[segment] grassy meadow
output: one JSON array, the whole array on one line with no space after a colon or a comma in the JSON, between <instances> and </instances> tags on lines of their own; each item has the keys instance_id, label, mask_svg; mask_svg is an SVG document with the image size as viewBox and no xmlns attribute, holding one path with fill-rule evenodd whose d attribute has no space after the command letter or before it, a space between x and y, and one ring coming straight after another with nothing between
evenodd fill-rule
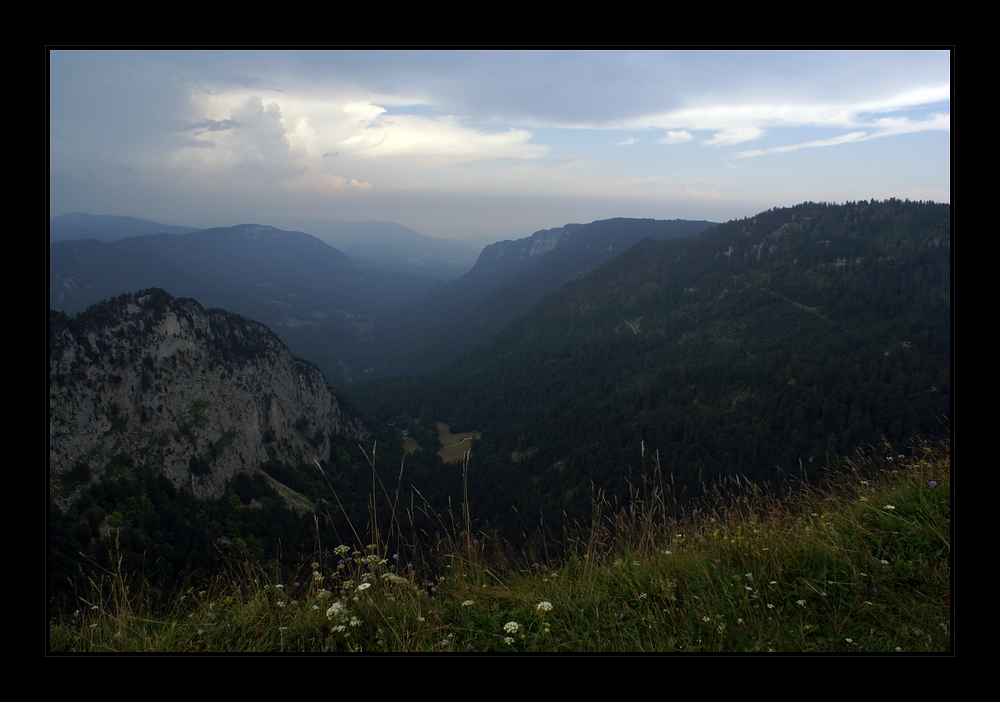
<instances>
[{"instance_id":1,"label":"grassy meadow","mask_svg":"<svg viewBox=\"0 0 1000 702\"><path fill-rule=\"evenodd\" d=\"M471 528L474 514L444 515L438 542L393 552L371 535L370 543L323 546L294 578L278 579L275 568L257 562L231 561L225 573L176 594L164 609L150 606L147 587L120 570L78 583L77 606L49 619L50 652L431 652L492 653L665 652L946 653L951 651L950 459L948 445L917 445L909 456L869 455L845 462L820 485L803 485L779 497L740 481L715 487L698 507L682 509L671 499L669 479L635 488L632 503L616 510L596 495L592 525L565 531L556 544L550 535L536 538L522 551Z\"/></svg>"}]
</instances>

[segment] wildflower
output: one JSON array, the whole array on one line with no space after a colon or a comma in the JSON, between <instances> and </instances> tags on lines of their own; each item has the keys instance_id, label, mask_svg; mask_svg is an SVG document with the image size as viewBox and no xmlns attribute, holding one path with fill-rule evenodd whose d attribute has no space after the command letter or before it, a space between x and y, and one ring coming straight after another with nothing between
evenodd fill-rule
<instances>
[{"instance_id":1,"label":"wildflower","mask_svg":"<svg viewBox=\"0 0 1000 702\"><path fill-rule=\"evenodd\" d=\"M357 590L359 591L363 591L371 587L371 584L367 582L362 582L357 586Z\"/></svg>"},{"instance_id":2,"label":"wildflower","mask_svg":"<svg viewBox=\"0 0 1000 702\"><path fill-rule=\"evenodd\" d=\"M285 605L286 604L282 601L277 601L276 604L278 607L282 607L282 609Z\"/></svg>"},{"instance_id":3,"label":"wildflower","mask_svg":"<svg viewBox=\"0 0 1000 702\"><path fill-rule=\"evenodd\" d=\"M340 618L345 612L345 607L343 603L339 601L335 601L327 611L326 614L329 619Z\"/></svg>"},{"instance_id":4,"label":"wildflower","mask_svg":"<svg viewBox=\"0 0 1000 702\"><path fill-rule=\"evenodd\" d=\"M744 620L742 618L738 618L737 624L742 624Z\"/></svg>"},{"instance_id":5,"label":"wildflower","mask_svg":"<svg viewBox=\"0 0 1000 702\"><path fill-rule=\"evenodd\" d=\"M934 488L936 487L938 483L936 481L932 480L928 482L928 487L930 488Z\"/></svg>"},{"instance_id":6,"label":"wildflower","mask_svg":"<svg viewBox=\"0 0 1000 702\"><path fill-rule=\"evenodd\" d=\"M317 605L313 605L312 608L314 610L318 610L319 608L319 606Z\"/></svg>"},{"instance_id":7,"label":"wildflower","mask_svg":"<svg viewBox=\"0 0 1000 702\"><path fill-rule=\"evenodd\" d=\"M552 611L553 607L552 603L548 601L540 601L536 606L536 611L548 612Z\"/></svg>"},{"instance_id":8,"label":"wildflower","mask_svg":"<svg viewBox=\"0 0 1000 702\"><path fill-rule=\"evenodd\" d=\"M768 603L767 606L770 609L774 609L774 605L770 603Z\"/></svg>"},{"instance_id":9,"label":"wildflower","mask_svg":"<svg viewBox=\"0 0 1000 702\"><path fill-rule=\"evenodd\" d=\"M425 617L421 616L417 616L417 621L421 622L426 621Z\"/></svg>"},{"instance_id":10,"label":"wildflower","mask_svg":"<svg viewBox=\"0 0 1000 702\"><path fill-rule=\"evenodd\" d=\"M645 599L647 596L647 594L645 593L640 593L639 596L640 599Z\"/></svg>"},{"instance_id":11,"label":"wildflower","mask_svg":"<svg viewBox=\"0 0 1000 702\"><path fill-rule=\"evenodd\" d=\"M283 584L278 584L274 586L277 589L283 589Z\"/></svg>"},{"instance_id":12,"label":"wildflower","mask_svg":"<svg viewBox=\"0 0 1000 702\"><path fill-rule=\"evenodd\" d=\"M335 633L341 633L345 631L346 627L343 625L336 625L332 627L331 631Z\"/></svg>"},{"instance_id":13,"label":"wildflower","mask_svg":"<svg viewBox=\"0 0 1000 702\"><path fill-rule=\"evenodd\" d=\"M469 607L474 605L474 601L470 599L469 599L462 602L462 606L465 607Z\"/></svg>"},{"instance_id":14,"label":"wildflower","mask_svg":"<svg viewBox=\"0 0 1000 702\"><path fill-rule=\"evenodd\" d=\"M861 502L867 502L867 498L863 496L860 499Z\"/></svg>"},{"instance_id":15,"label":"wildflower","mask_svg":"<svg viewBox=\"0 0 1000 702\"><path fill-rule=\"evenodd\" d=\"M711 620L711 619L708 615L702 617L702 621L706 622L710 622Z\"/></svg>"},{"instance_id":16,"label":"wildflower","mask_svg":"<svg viewBox=\"0 0 1000 702\"><path fill-rule=\"evenodd\" d=\"M723 624L718 625L717 630L720 634L721 633L725 631L726 627L725 623L721 623Z\"/></svg>"},{"instance_id":17,"label":"wildflower","mask_svg":"<svg viewBox=\"0 0 1000 702\"><path fill-rule=\"evenodd\" d=\"M514 639L509 636L504 638L504 642L509 646L510 646L514 643Z\"/></svg>"},{"instance_id":18,"label":"wildflower","mask_svg":"<svg viewBox=\"0 0 1000 702\"><path fill-rule=\"evenodd\" d=\"M771 586L772 585L774 585L778 584L777 581L770 581Z\"/></svg>"},{"instance_id":19,"label":"wildflower","mask_svg":"<svg viewBox=\"0 0 1000 702\"><path fill-rule=\"evenodd\" d=\"M362 621L355 616L352 616L349 623L351 627L356 627L360 625L361 622Z\"/></svg>"},{"instance_id":20,"label":"wildflower","mask_svg":"<svg viewBox=\"0 0 1000 702\"><path fill-rule=\"evenodd\" d=\"M347 554L351 549L345 545L341 545L334 549L334 553L342 556Z\"/></svg>"},{"instance_id":21,"label":"wildflower","mask_svg":"<svg viewBox=\"0 0 1000 702\"><path fill-rule=\"evenodd\" d=\"M852 644L854 643L852 639L853 638L846 638L845 641L850 644Z\"/></svg>"},{"instance_id":22,"label":"wildflower","mask_svg":"<svg viewBox=\"0 0 1000 702\"><path fill-rule=\"evenodd\" d=\"M515 621L509 621L503 627L506 632L510 634L515 634L519 631L520 627L519 623Z\"/></svg>"},{"instance_id":23,"label":"wildflower","mask_svg":"<svg viewBox=\"0 0 1000 702\"><path fill-rule=\"evenodd\" d=\"M800 599L795 602L800 606L805 606L806 602L805 600L801 599Z\"/></svg>"},{"instance_id":24,"label":"wildflower","mask_svg":"<svg viewBox=\"0 0 1000 702\"><path fill-rule=\"evenodd\" d=\"M470 643L468 644L467 645L467 650L470 651L474 650L474 646Z\"/></svg>"},{"instance_id":25,"label":"wildflower","mask_svg":"<svg viewBox=\"0 0 1000 702\"><path fill-rule=\"evenodd\" d=\"M882 564L887 565L889 564L888 560L883 559L881 562Z\"/></svg>"},{"instance_id":26,"label":"wildflower","mask_svg":"<svg viewBox=\"0 0 1000 702\"><path fill-rule=\"evenodd\" d=\"M663 550L662 553L666 555L672 555L672 552L669 550Z\"/></svg>"},{"instance_id":27,"label":"wildflower","mask_svg":"<svg viewBox=\"0 0 1000 702\"><path fill-rule=\"evenodd\" d=\"M886 504L885 506L884 504L884 509L891 510L895 510L895 506L890 504Z\"/></svg>"}]
</instances>

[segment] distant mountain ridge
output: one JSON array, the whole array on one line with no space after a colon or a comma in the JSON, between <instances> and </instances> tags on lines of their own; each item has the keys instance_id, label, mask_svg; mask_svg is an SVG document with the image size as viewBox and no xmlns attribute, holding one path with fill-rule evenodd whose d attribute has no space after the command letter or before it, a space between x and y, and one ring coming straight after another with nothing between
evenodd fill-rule
<instances>
[{"instance_id":1,"label":"distant mountain ridge","mask_svg":"<svg viewBox=\"0 0 1000 702\"><path fill-rule=\"evenodd\" d=\"M401 274L357 269L342 252L304 232L289 232L265 225L248 224L177 234L159 234L129 238L107 243L90 240L55 242L50 247L50 307L76 313L97 301L149 287L163 288L174 295L194 298L208 306L229 309L269 325L298 355L313 359L334 383L350 380L350 368L360 365L368 354L366 344L374 316L401 306L427 288L428 281Z\"/></svg>"},{"instance_id":2,"label":"distant mountain ridge","mask_svg":"<svg viewBox=\"0 0 1000 702\"><path fill-rule=\"evenodd\" d=\"M573 279L583 277L645 238L666 239L691 237L713 226L712 222L702 221L615 218L586 224L568 224L559 228L539 231L523 239L498 242L484 248L472 269L459 279L433 285L415 306L400 311L383 332L390 339L382 346L390 351L380 374L427 372L441 366L488 339L529 310L546 295ZM393 349L403 350L393 356Z\"/></svg>"},{"instance_id":3,"label":"distant mountain ridge","mask_svg":"<svg viewBox=\"0 0 1000 702\"><path fill-rule=\"evenodd\" d=\"M198 228L183 226L168 225L146 220L121 216L98 215L76 212L50 218L49 231L49 241L53 242L70 240L91 239L108 242L130 237L161 233L182 234L198 231Z\"/></svg>"},{"instance_id":4,"label":"distant mountain ridge","mask_svg":"<svg viewBox=\"0 0 1000 702\"><path fill-rule=\"evenodd\" d=\"M451 280L467 272L475 262L478 249L463 242L427 236L405 226L385 221L363 221L345 222L330 220L303 218L278 218L274 223L280 227L306 231L345 253L358 268L401 272L435 280Z\"/></svg>"}]
</instances>

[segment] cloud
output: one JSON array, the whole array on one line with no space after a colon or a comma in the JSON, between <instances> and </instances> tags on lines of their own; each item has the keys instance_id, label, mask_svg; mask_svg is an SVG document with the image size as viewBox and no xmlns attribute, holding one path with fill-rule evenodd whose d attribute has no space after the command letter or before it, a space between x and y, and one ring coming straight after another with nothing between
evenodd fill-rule
<instances>
[{"instance_id":1,"label":"cloud","mask_svg":"<svg viewBox=\"0 0 1000 702\"><path fill-rule=\"evenodd\" d=\"M667 136L657 139L657 143L666 144L680 143L692 140L694 138L692 134L685 130L677 130L675 131L668 131Z\"/></svg>"},{"instance_id":2,"label":"cloud","mask_svg":"<svg viewBox=\"0 0 1000 702\"><path fill-rule=\"evenodd\" d=\"M549 150L547 146L530 143L532 132L514 127L504 131L486 131L465 126L453 117L428 118L421 116L398 114L388 118L375 120L372 124L358 131L340 143L340 152L373 157L412 157L418 159L428 159L436 164L496 159L533 159L545 156Z\"/></svg>"},{"instance_id":3,"label":"cloud","mask_svg":"<svg viewBox=\"0 0 1000 702\"><path fill-rule=\"evenodd\" d=\"M615 145L633 145L639 141L639 137L629 137L619 142Z\"/></svg>"},{"instance_id":4,"label":"cloud","mask_svg":"<svg viewBox=\"0 0 1000 702\"><path fill-rule=\"evenodd\" d=\"M369 192L373 189L371 183L363 182L324 172L318 173L307 173L287 180L282 184L286 191L298 194L343 194L347 192Z\"/></svg>"},{"instance_id":5,"label":"cloud","mask_svg":"<svg viewBox=\"0 0 1000 702\"><path fill-rule=\"evenodd\" d=\"M757 127L747 126L727 129L717 132L712 139L701 142L709 146L727 146L757 139L763 136L765 131Z\"/></svg>"},{"instance_id":6,"label":"cloud","mask_svg":"<svg viewBox=\"0 0 1000 702\"><path fill-rule=\"evenodd\" d=\"M925 120L913 121L906 117L889 117L873 120L870 125L876 132L857 131L825 139L814 140L796 144L746 151L736 154L736 158L754 157L774 153L787 153L803 148L811 148L833 146L851 142L864 141L890 136L927 131L950 131L950 115L935 113Z\"/></svg>"},{"instance_id":7,"label":"cloud","mask_svg":"<svg viewBox=\"0 0 1000 702\"><path fill-rule=\"evenodd\" d=\"M815 140L797 144L747 151L736 154L736 158L745 158L758 156L773 153L785 153L797 150L803 148L810 148L832 146L850 142L863 140L867 133L863 131L860 131L825 139Z\"/></svg>"},{"instance_id":8,"label":"cloud","mask_svg":"<svg viewBox=\"0 0 1000 702\"><path fill-rule=\"evenodd\" d=\"M901 134L935 130L950 131L950 114L933 113L928 119L920 121L913 121L906 117L884 117L872 121L871 126L878 131L870 137L873 138Z\"/></svg>"},{"instance_id":9,"label":"cloud","mask_svg":"<svg viewBox=\"0 0 1000 702\"><path fill-rule=\"evenodd\" d=\"M685 187L685 193L689 196L698 199L718 199L722 196L715 190L703 190L701 191L691 187Z\"/></svg>"},{"instance_id":10,"label":"cloud","mask_svg":"<svg viewBox=\"0 0 1000 702\"><path fill-rule=\"evenodd\" d=\"M220 120L204 119L189 126L188 130L223 131L237 128L241 126L239 122L231 119Z\"/></svg>"}]
</instances>

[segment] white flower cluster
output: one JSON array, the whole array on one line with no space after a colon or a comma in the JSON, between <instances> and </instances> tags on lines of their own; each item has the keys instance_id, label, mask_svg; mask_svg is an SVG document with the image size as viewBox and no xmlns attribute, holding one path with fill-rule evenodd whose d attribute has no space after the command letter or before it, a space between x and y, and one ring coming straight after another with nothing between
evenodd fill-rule
<instances>
[{"instance_id":1,"label":"white flower cluster","mask_svg":"<svg viewBox=\"0 0 1000 702\"><path fill-rule=\"evenodd\" d=\"M326 615L329 620L341 622L345 620L348 614L347 608L342 601L335 601L327 610Z\"/></svg>"},{"instance_id":2,"label":"white flower cluster","mask_svg":"<svg viewBox=\"0 0 1000 702\"><path fill-rule=\"evenodd\" d=\"M515 621L508 621L504 626L504 631L510 634L515 634L519 631L520 627L519 623Z\"/></svg>"},{"instance_id":3,"label":"white flower cluster","mask_svg":"<svg viewBox=\"0 0 1000 702\"><path fill-rule=\"evenodd\" d=\"M553 607L552 603L548 601L541 601L536 605L536 610L543 612L548 612L552 611Z\"/></svg>"}]
</instances>

